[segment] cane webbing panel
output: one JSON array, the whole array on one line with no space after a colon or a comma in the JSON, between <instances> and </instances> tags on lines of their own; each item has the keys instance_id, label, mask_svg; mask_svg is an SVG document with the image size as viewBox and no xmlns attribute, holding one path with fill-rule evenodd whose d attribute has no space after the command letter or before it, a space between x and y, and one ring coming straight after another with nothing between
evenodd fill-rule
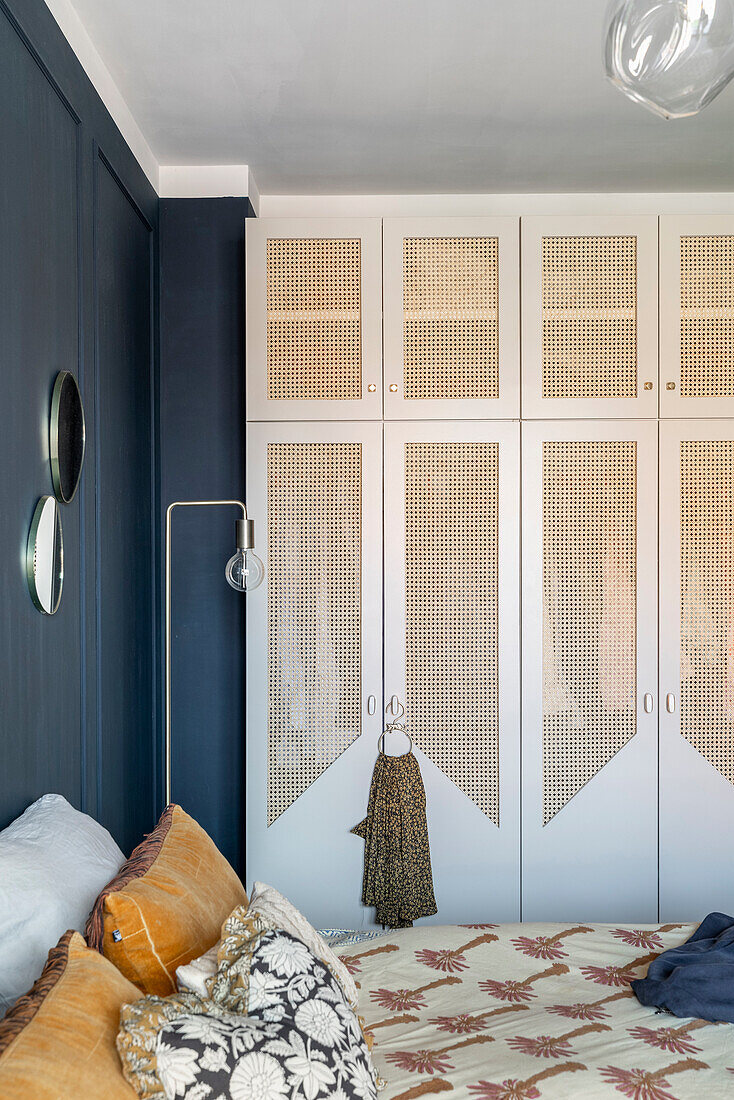
<instances>
[{"instance_id":1,"label":"cane webbing panel","mask_svg":"<svg viewBox=\"0 0 734 1100\"><path fill-rule=\"evenodd\" d=\"M637 394L637 242L635 236L551 236L542 239L542 394L544 398L635 398Z\"/></svg>"},{"instance_id":2,"label":"cane webbing panel","mask_svg":"<svg viewBox=\"0 0 734 1100\"><path fill-rule=\"evenodd\" d=\"M341 400L361 397L361 247L359 239L268 239L266 257L267 397L272 400Z\"/></svg>"},{"instance_id":3,"label":"cane webbing panel","mask_svg":"<svg viewBox=\"0 0 734 1100\"><path fill-rule=\"evenodd\" d=\"M681 649L680 727L683 737L730 782L734 781L734 441L684 441L680 444L681 478Z\"/></svg>"},{"instance_id":4,"label":"cane webbing panel","mask_svg":"<svg viewBox=\"0 0 734 1100\"><path fill-rule=\"evenodd\" d=\"M405 238L403 242L403 318L404 394L406 399L499 398L499 328L498 324L499 264L498 238L488 237L449 237L445 238Z\"/></svg>"},{"instance_id":5,"label":"cane webbing panel","mask_svg":"<svg viewBox=\"0 0 734 1100\"><path fill-rule=\"evenodd\" d=\"M409 443L405 444L406 598L406 699L407 727L419 747L497 826L499 822L498 611L498 524L499 444L483 443Z\"/></svg>"},{"instance_id":6,"label":"cane webbing panel","mask_svg":"<svg viewBox=\"0 0 734 1100\"><path fill-rule=\"evenodd\" d=\"M680 307L681 311L680 334L680 391L682 397L715 397L734 396L734 236L688 236L680 239Z\"/></svg>"},{"instance_id":7,"label":"cane webbing panel","mask_svg":"<svg viewBox=\"0 0 734 1100\"><path fill-rule=\"evenodd\" d=\"M564 441L543 443L543 822L545 826L636 732L636 442L578 442Z\"/></svg>"},{"instance_id":8,"label":"cane webbing panel","mask_svg":"<svg viewBox=\"0 0 734 1100\"><path fill-rule=\"evenodd\" d=\"M361 733L361 443L286 444L270 443L267 449L268 542L268 825L287 809Z\"/></svg>"}]
</instances>

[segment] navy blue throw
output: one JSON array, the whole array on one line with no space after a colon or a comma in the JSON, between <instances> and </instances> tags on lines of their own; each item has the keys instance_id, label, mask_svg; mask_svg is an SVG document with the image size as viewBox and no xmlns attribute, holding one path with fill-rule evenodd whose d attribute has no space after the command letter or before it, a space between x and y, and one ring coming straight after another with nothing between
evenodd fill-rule
<instances>
[{"instance_id":1,"label":"navy blue throw","mask_svg":"<svg viewBox=\"0 0 734 1100\"><path fill-rule=\"evenodd\" d=\"M698 1018L714 1022L721 1021L734 1022L734 917L715 912L708 915L688 941L678 947L667 950L651 962L646 977L632 982L631 987L641 1004L666 1010L676 1016Z\"/></svg>"}]
</instances>

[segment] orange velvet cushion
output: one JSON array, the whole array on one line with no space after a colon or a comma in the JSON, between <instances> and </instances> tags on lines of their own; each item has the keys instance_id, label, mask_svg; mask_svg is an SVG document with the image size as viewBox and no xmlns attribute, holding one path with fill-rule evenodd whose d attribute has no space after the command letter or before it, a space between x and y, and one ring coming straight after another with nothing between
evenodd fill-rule
<instances>
[{"instance_id":1,"label":"orange velvet cushion","mask_svg":"<svg viewBox=\"0 0 734 1100\"><path fill-rule=\"evenodd\" d=\"M87 947L80 934L69 931L51 951L41 976L30 991L18 1000L0 1024L0 1098L11 1100L136 1100L136 1093L124 1079L116 1046L121 1006L140 999L141 993L105 959Z\"/></svg>"},{"instance_id":2,"label":"orange velvet cushion","mask_svg":"<svg viewBox=\"0 0 734 1100\"><path fill-rule=\"evenodd\" d=\"M86 935L89 946L103 953L124 975L145 993L165 996L176 991L175 970L203 953L219 940L222 925L234 908L248 901L240 879L203 829L178 806L170 805L164 812L156 828L136 849L116 877L98 897L87 924Z\"/></svg>"}]
</instances>

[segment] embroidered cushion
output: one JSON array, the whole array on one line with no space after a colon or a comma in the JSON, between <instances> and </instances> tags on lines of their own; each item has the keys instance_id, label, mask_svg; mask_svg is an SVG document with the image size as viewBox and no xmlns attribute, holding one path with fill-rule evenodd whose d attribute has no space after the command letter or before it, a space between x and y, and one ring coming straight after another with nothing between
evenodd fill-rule
<instances>
[{"instance_id":1,"label":"embroidered cushion","mask_svg":"<svg viewBox=\"0 0 734 1100\"><path fill-rule=\"evenodd\" d=\"M377 1093L377 1078L358 1022L335 978L305 945L285 931L266 930L254 940L246 939L243 949L248 958L238 977L246 973L250 1016L234 1015L231 1010L241 1004L243 987L233 974L234 959L225 965L231 980L220 983L220 1002L213 1005L189 993L165 999L146 998L122 1010L118 1043L125 1076L145 1100L176 1096L188 1100L226 1096L236 1100L304 1096L311 1100L374 1100Z\"/></svg>"},{"instance_id":2,"label":"embroidered cushion","mask_svg":"<svg viewBox=\"0 0 734 1100\"><path fill-rule=\"evenodd\" d=\"M87 925L86 934L89 945L102 953L131 981L144 992L164 996L175 991L175 970L204 952L218 940L222 923L235 906L247 903L247 896L238 877L203 829L178 806L169 805L151 834L139 845L117 875L99 895Z\"/></svg>"},{"instance_id":3,"label":"embroidered cushion","mask_svg":"<svg viewBox=\"0 0 734 1100\"><path fill-rule=\"evenodd\" d=\"M159 1073L158 1060L159 1034L166 1025L181 1018L191 1019L198 1015L206 1015L207 1019L229 1019L236 1023L240 1018L221 1009L209 1001L205 1001L190 993L179 993L166 997L146 996L132 1004L124 1006L120 1012L119 1027L116 1043L124 1077L143 1100L166 1097ZM161 1068L165 1062L165 1050L162 1055Z\"/></svg>"},{"instance_id":4,"label":"embroidered cushion","mask_svg":"<svg viewBox=\"0 0 734 1100\"><path fill-rule=\"evenodd\" d=\"M79 933L68 931L50 952L42 974L30 991L19 999L0 1023L0 1097L9 1100L135 1100L135 1093L123 1078L115 1045L121 1006L140 997L140 992L103 957L87 947Z\"/></svg>"},{"instance_id":5,"label":"embroidered cushion","mask_svg":"<svg viewBox=\"0 0 734 1100\"><path fill-rule=\"evenodd\" d=\"M238 919L257 915L260 920L257 928L283 929L306 945L312 953L326 965L339 983L351 1007L356 1011L358 1000L356 984L346 966L336 955L326 942L289 900L272 887L256 881L246 911L240 909L232 916ZM207 982L212 979L217 969L217 959L222 940L214 948L177 971L177 981L179 989L195 992L202 997L208 997Z\"/></svg>"}]
</instances>

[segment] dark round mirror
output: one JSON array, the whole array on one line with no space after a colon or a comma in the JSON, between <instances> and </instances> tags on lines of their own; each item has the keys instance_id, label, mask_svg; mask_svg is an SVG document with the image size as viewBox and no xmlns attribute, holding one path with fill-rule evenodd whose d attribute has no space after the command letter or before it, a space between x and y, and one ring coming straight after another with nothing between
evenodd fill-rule
<instances>
[{"instance_id":1,"label":"dark round mirror","mask_svg":"<svg viewBox=\"0 0 734 1100\"><path fill-rule=\"evenodd\" d=\"M50 455L53 486L57 499L65 503L71 502L77 490L83 466L85 449L85 426L84 411L80 392L75 378L69 371L61 371L55 381L52 397L50 428Z\"/></svg>"},{"instance_id":2,"label":"dark round mirror","mask_svg":"<svg viewBox=\"0 0 734 1100\"><path fill-rule=\"evenodd\" d=\"M62 592L64 573L63 548L63 536L60 513L57 502L52 496L44 496L39 501L35 509L28 538L26 556L26 569L29 588L33 603L44 614L52 615L58 610Z\"/></svg>"}]
</instances>

